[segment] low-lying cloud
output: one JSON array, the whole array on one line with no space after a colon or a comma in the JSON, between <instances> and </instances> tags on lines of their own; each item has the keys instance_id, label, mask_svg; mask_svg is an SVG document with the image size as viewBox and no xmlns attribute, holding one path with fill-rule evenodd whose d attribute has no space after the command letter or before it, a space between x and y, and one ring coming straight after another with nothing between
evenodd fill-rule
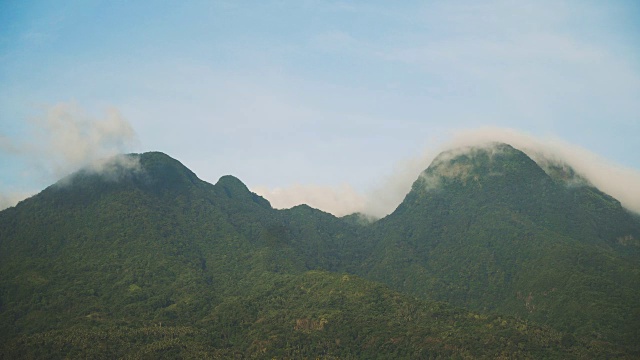
<instances>
[{"instance_id":1,"label":"low-lying cloud","mask_svg":"<svg viewBox=\"0 0 640 360\"><path fill-rule=\"evenodd\" d=\"M447 142L428 148L419 156L399 162L392 173L383 181L382 185L366 192L358 192L347 184L337 188L314 185L297 185L286 188L269 189L264 187L258 187L253 190L268 199L275 208L287 208L303 203L338 216L359 212L377 217L382 217L392 212L400 203L409 191L413 183L441 152L458 148L482 146L496 142L506 143L524 152L544 168L550 162L568 165L597 188L619 200L623 206L632 211L640 213L640 171L615 164L579 146L554 138L537 138L515 130L499 128L484 128L473 130L454 131Z\"/></svg>"},{"instance_id":2,"label":"low-lying cloud","mask_svg":"<svg viewBox=\"0 0 640 360\"><path fill-rule=\"evenodd\" d=\"M26 136L21 139L12 139L0 135L0 150L4 155L26 161L30 166L29 174L24 175L48 184L82 167L107 176L112 176L113 170L124 167L131 168L139 165L130 158L113 156L123 153L136 142L136 134L131 126L116 108L109 108L101 118L90 116L74 102L56 104L46 109L39 115L28 120ZM1 208L11 206L26 196L24 192L11 192L1 195Z\"/></svg>"}]
</instances>

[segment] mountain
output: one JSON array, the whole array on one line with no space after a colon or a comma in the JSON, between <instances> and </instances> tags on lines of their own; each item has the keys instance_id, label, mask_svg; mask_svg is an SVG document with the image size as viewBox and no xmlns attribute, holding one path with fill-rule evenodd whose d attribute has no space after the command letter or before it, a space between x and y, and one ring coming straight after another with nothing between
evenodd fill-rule
<instances>
[{"instance_id":1,"label":"mountain","mask_svg":"<svg viewBox=\"0 0 640 360\"><path fill-rule=\"evenodd\" d=\"M428 297L477 311L508 314L528 319L574 333L634 345L640 329L640 303L637 292L640 288L639 255L640 224L635 216L623 208L618 201L586 183L558 175L557 171L548 173L524 153L505 144L495 144L482 148L461 149L441 154L420 176L396 211L372 226L379 247L359 274L386 283L400 291Z\"/></svg>"},{"instance_id":2,"label":"mountain","mask_svg":"<svg viewBox=\"0 0 640 360\"><path fill-rule=\"evenodd\" d=\"M374 358L527 357L534 358L637 357L633 339L637 333L638 245L640 222L612 198L587 185L570 185L564 176L551 176L524 154L503 144L488 148L443 154L421 175L397 211L377 222L358 214L341 218L304 205L278 211L233 176L224 176L214 185L203 181L177 161L160 152L122 156L102 170L86 169L65 178L0 215L0 358L125 357L250 358Z\"/></svg>"}]
</instances>

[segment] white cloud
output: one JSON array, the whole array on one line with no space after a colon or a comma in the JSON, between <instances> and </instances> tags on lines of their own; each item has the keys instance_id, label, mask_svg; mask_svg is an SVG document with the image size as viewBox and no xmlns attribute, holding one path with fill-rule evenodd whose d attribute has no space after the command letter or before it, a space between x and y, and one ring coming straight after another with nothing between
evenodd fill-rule
<instances>
[{"instance_id":1,"label":"white cloud","mask_svg":"<svg viewBox=\"0 0 640 360\"><path fill-rule=\"evenodd\" d=\"M59 103L46 110L45 115L31 119L32 131L33 138L23 143L24 153L40 163L49 172L58 177L65 175L83 166L87 166L102 158L114 156L133 144L135 140L135 133L130 125L115 108L108 109L104 118L99 119L88 116L76 103Z\"/></svg>"},{"instance_id":2,"label":"white cloud","mask_svg":"<svg viewBox=\"0 0 640 360\"><path fill-rule=\"evenodd\" d=\"M116 167L137 167L136 163L127 158L114 156L122 153L136 142L136 136L132 127L115 108L108 109L102 118L96 118L86 114L76 103L58 103L44 110L41 115L30 119L27 139L11 139L5 136L0 136L0 150L8 157L14 157L31 165L29 171L25 176L41 178L43 182L50 183L84 166L96 172L109 176ZM2 202L4 207L13 205L29 193L23 190L2 195Z\"/></svg>"}]
</instances>

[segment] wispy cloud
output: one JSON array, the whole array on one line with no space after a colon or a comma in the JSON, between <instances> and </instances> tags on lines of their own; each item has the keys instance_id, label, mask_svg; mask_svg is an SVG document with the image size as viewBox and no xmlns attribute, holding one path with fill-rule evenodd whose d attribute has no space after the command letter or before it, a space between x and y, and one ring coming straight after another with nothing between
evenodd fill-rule
<instances>
[{"instance_id":1,"label":"wispy cloud","mask_svg":"<svg viewBox=\"0 0 640 360\"><path fill-rule=\"evenodd\" d=\"M41 178L48 182L54 181L82 167L86 167L96 172L107 174L117 166L133 167L137 165L121 157L113 158L132 146L136 141L136 136L132 127L115 108L109 108L101 119L89 115L75 103L59 103L45 109L40 115L29 119L28 136L21 140L13 140L5 136L0 136L0 149L7 158L15 158L31 165L28 176ZM3 206L14 203L25 193L20 191L20 194L3 194ZM104 159L114 159L115 163Z\"/></svg>"},{"instance_id":2,"label":"wispy cloud","mask_svg":"<svg viewBox=\"0 0 640 360\"><path fill-rule=\"evenodd\" d=\"M22 154L30 157L48 172L58 177L65 175L83 166L87 166L100 159L118 154L134 143L136 138L134 130L116 108L109 108L103 118L95 118L88 115L76 103L59 103L46 110L45 114L31 119L32 138L24 143L16 146L22 149Z\"/></svg>"}]
</instances>

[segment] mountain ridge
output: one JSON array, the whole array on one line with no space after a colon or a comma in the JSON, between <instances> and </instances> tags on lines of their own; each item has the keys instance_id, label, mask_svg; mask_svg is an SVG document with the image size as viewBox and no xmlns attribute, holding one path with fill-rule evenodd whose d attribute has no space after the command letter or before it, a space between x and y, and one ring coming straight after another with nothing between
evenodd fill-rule
<instances>
[{"instance_id":1,"label":"mountain ridge","mask_svg":"<svg viewBox=\"0 0 640 360\"><path fill-rule=\"evenodd\" d=\"M355 357L367 342L408 357L425 356L421 349L429 348L432 355L494 357L505 354L535 357L632 357L640 352L635 342L640 312L638 298L640 223L614 199L587 185L570 186L553 178L524 153L506 144L494 149L445 154L423 172L396 211L381 220L363 223L356 215L340 218L305 205L277 211L234 176L224 176L214 185L201 180L178 161L160 152L126 155L124 165L112 175L85 169L0 214L0 304L1 342L23 351L19 344L34 344L40 336L53 336L53 346L81 328L91 337L95 331L149 331L160 323L177 331L186 331L183 345L164 343L161 336L135 340L146 346L166 346L172 355L205 348L224 357L243 348L244 357L268 354L275 356L315 356L324 346L327 356ZM422 320L441 326L452 323L451 334L440 333L430 345L411 339L399 326L383 330L374 322L401 322L416 306L429 315ZM298 338L301 352L281 353L276 350L288 336ZM437 322L433 311L442 300L454 306L443 315L445 323ZM353 276L361 281L341 297L342 283ZM480 330L488 349L482 350L469 329ZM429 336L420 326L412 328L415 340ZM290 299L297 317L289 317L284 299ZM312 288L324 289L317 296L299 297ZM527 350L506 344L516 340L529 344ZM90 350L78 344L70 347L86 355ZM503 321L520 330L513 332L499 326ZM437 188L427 186L429 176L436 177ZM363 331L373 337L347 338ZM546 339L534 346L536 336ZM397 352L400 345L412 351ZM375 356L392 356L383 350Z\"/></svg>"}]
</instances>

